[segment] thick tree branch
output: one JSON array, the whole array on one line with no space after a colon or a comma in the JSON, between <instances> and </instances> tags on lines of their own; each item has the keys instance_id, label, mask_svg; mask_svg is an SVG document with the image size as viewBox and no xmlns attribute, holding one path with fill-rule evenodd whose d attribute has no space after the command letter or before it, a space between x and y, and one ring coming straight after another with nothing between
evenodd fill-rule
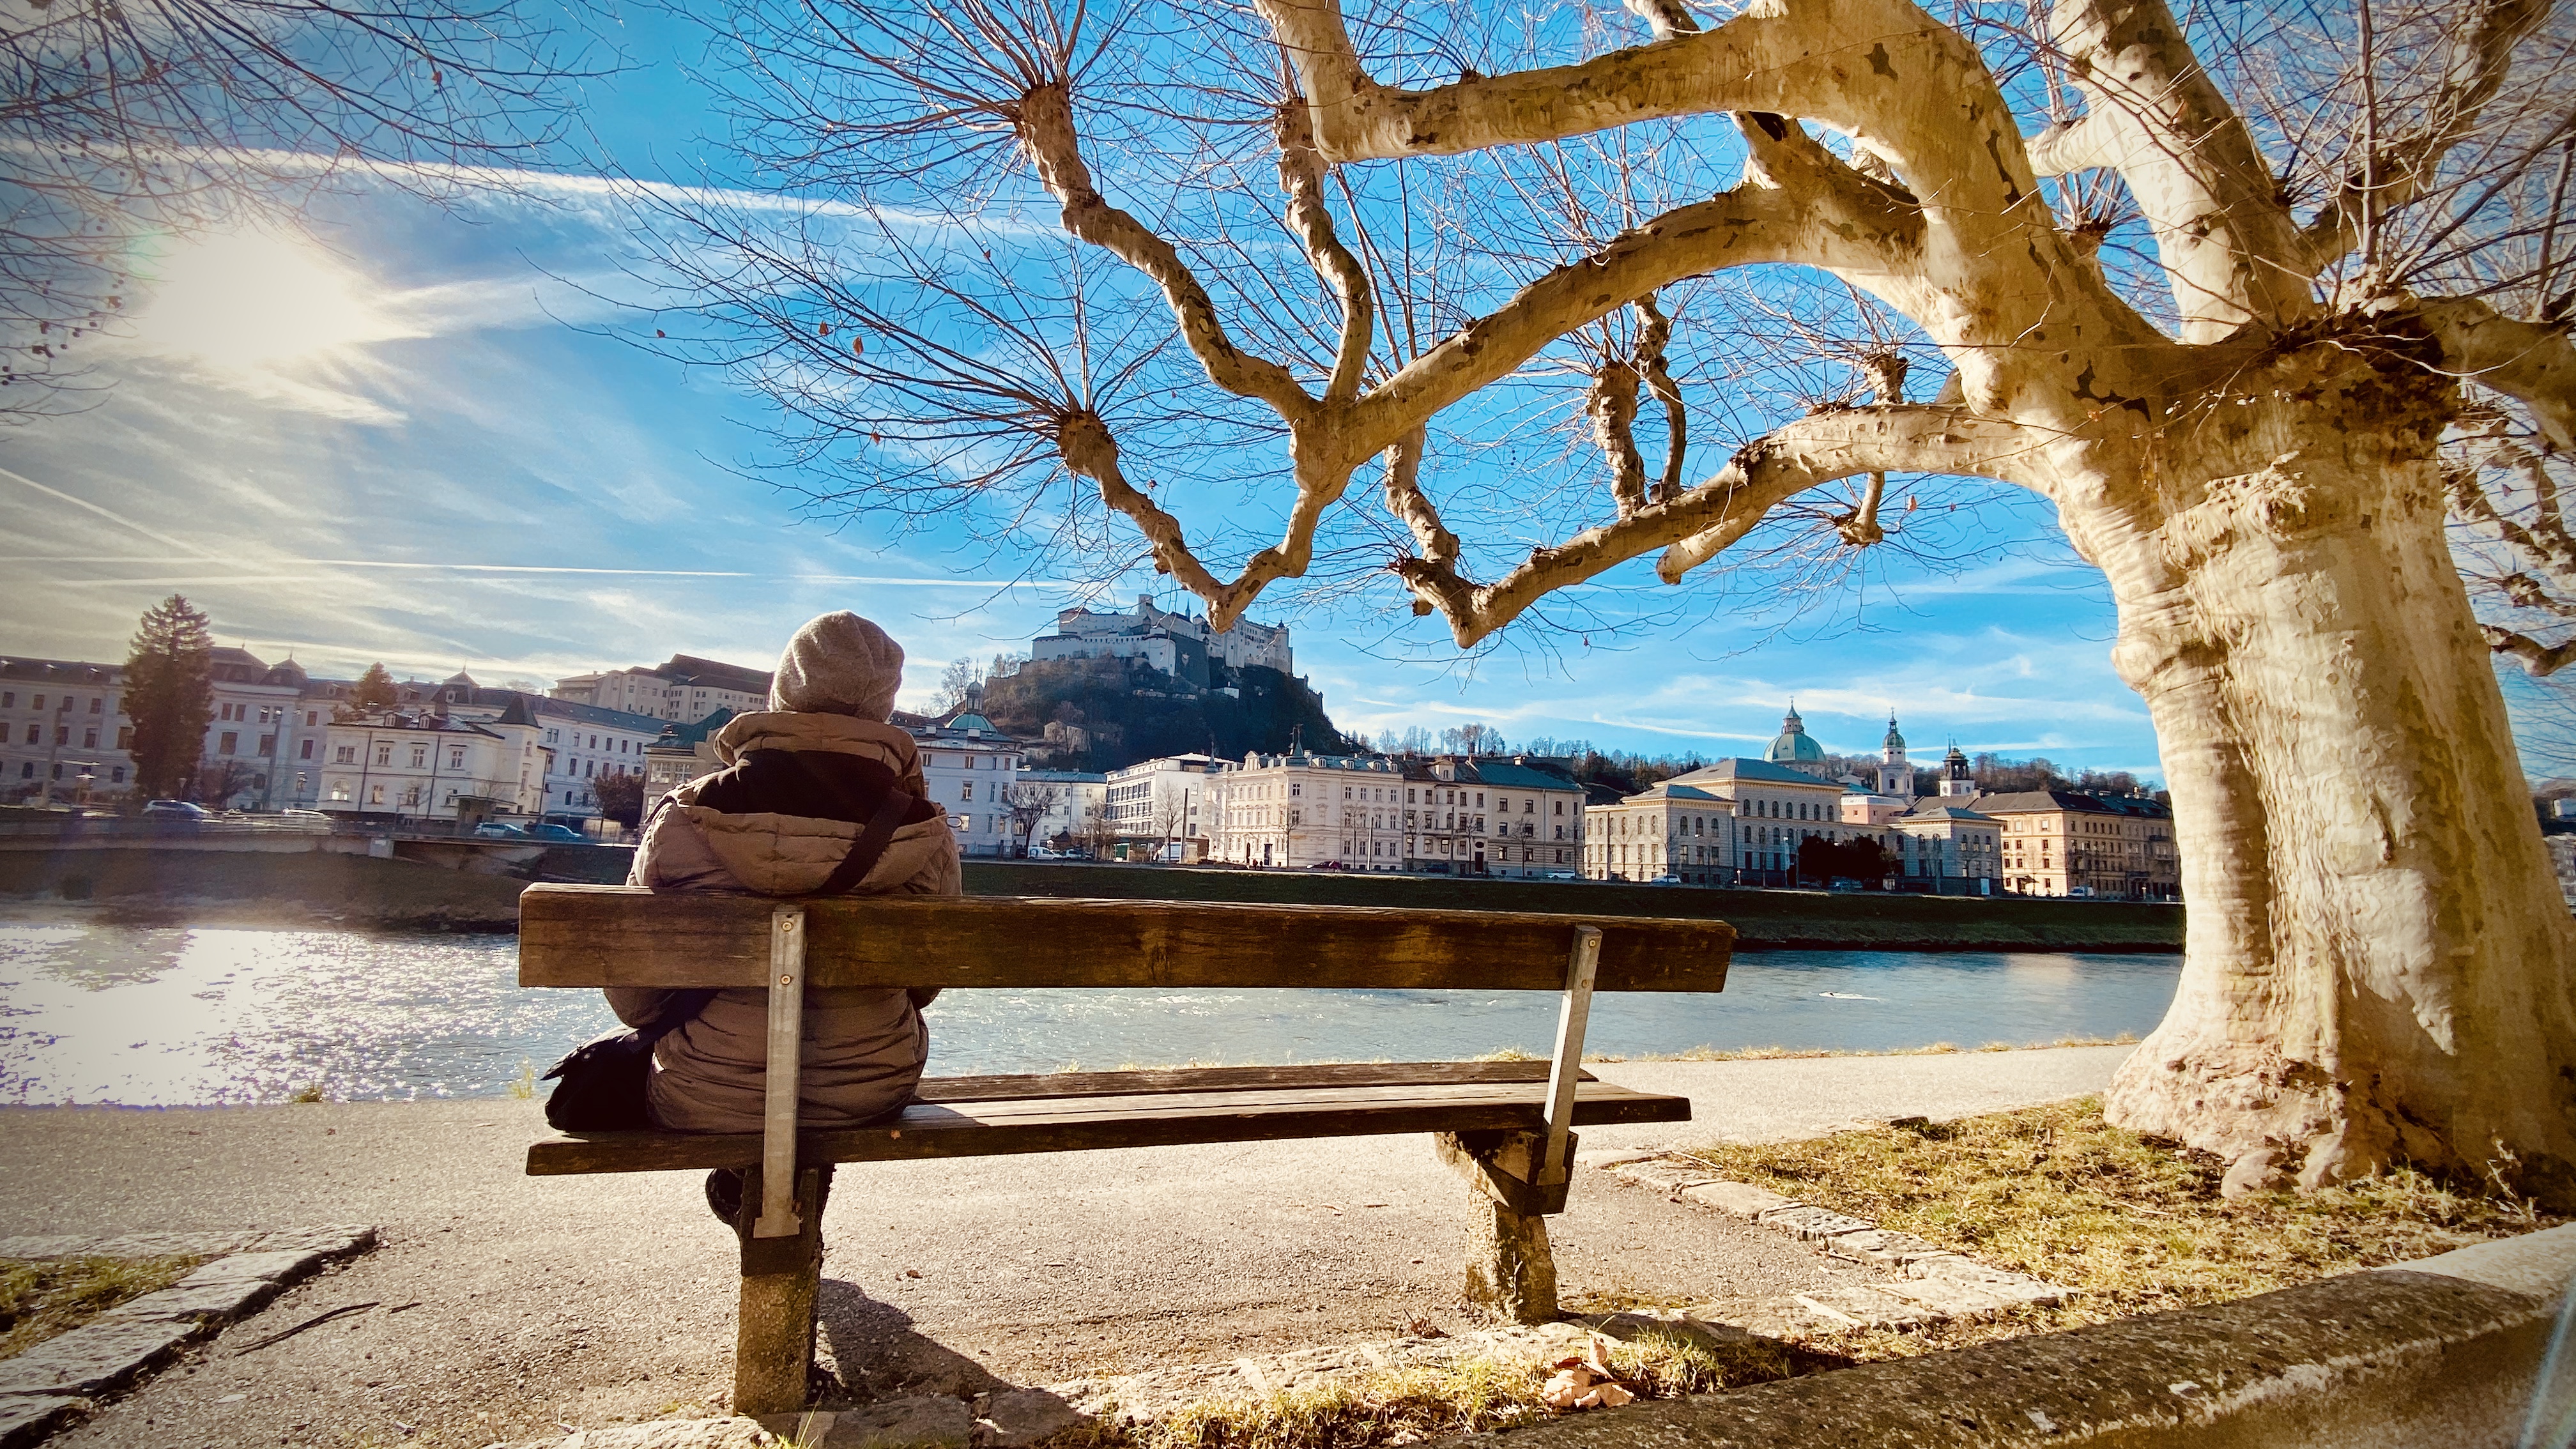
<instances>
[{"instance_id":1,"label":"thick tree branch","mask_svg":"<svg viewBox=\"0 0 2576 1449\"><path fill-rule=\"evenodd\" d=\"M1708 201L1681 206L1614 238L1591 257L1553 269L1524 287L1501 307L1428 350L1358 401L1348 436L1360 456L1380 451L1443 408L1514 371L1553 340L1686 277L1762 262L1800 262L1860 280L1902 308L1930 308L1911 278L1919 271L1924 224L1921 211L1902 190L1861 176L1837 161L1833 173L1782 164Z\"/></svg>"},{"instance_id":2,"label":"thick tree branch","mask_svg":"<svg viewBox=\"0 0 2576 1449\"><path fill-rule=\"evenodd\" d=\"M1419 485L1419 472L1426 445L1426 430L1418 427L1387 450L1384 495L1389 512L1406 525L1414 539L1419 557L1439 567L1453 565L1459 554L1459 540L1443 523L1437 511Z\"/></svg>"},{"instance_id":3,"label":"thick tree branch","mask_svg":"<svg viewBox=\"0 0 2576 1449\"><path fill-rule=\"evenodd\" d=\"M1357 257L1339 239L1324 195L1325 163L1314 147L1310 111L1302 97L1291 97L1278 107L1273 130L1280 154L1278 165L1281 183L1289 198L1288 220L1317 272L1333 289L1342 311L1341 335L1325 398L1328 405L1346 405L1357 395L1373 342L1374 312L1369 276Z\"/></svg>"},{"instance_id":4,"label":"thick tree branch","mask_svg":"<svg viewBox=\"0 0 2576 1449\"><path fill-rule=\"evenodd\" d=\"M1800 419L1741 449L1716 477L1667 503L1653 503L1625 517L1537 551L1492 585L1476 585L1449 564L1422 558L1401 559L1393 568L1420 601L1446 616L1460 645L1472 645L1505 625L1548 593L1578 583L1660 547L1667 550L1657 572L1669 584L1748 531L1771 507L1810 487L1857 474L1890 471L1978 474L2045 489L2049 477L2037 433L1950 407L1906 406L1837 410Z\"/></svg>"},{"instance_id":5,"label":"thick tree branch","mask_svg":"<svg viewBox=\"0 0 2576 1449\"><path fill-rule=\"evenodd\" d=\"M1961 223L1991 228L2034 193L2018 137L1975 47L1905 0L1802 0L1798 5L1758 4L1712 30L1682 34L1668 19L1654 23L1669 38L1585 61L1414 91L1385 86L1366 73L1336 0L1254 0L1288 55L1315 110L1319 147L1334 162L1441 154L1561 139L1647 120L1721 112L1763 112L1820 119L1865 141L1921 194Z\"/></svg>"},{"instance_id":6,"label":"thick tree branch","mask_svg":"<svg viewBox=\"0 0 2576 1449\"><path fill-rule=\"evenodd\" d=\"M1662 311L1651 293L1632 304L1642 320L1636 352L1648 389L1664 409L1667 426L1667 450L1663 473L1654 490L1654 502L1669 502L1681 493L1681 478L1687 452L1687 412L1681 391L1668 366L1667 351L1672 331L1672 321Z\"/></svg>"},{"instance_id":7,"label":"thick tree branch","mask_svg":"<svg viewBox=\"0 0 2576 1449\"><path fill-rule=\"evenodd\" d=\"M1065 413L1057 427L1056 447L1070 471L1093 482L1105 504L1132 520L1146 540L1158 572L1169 575L1208 605L1210 622L1218 629L1229 627L1272 581L1302 575L1311 561L1311 539L1322 513L1343 491L1330 480L1312 486L1303 476L1281 543L1256 552L1233 582L1220 581L1190 550L1181 522L1124 477L1122 459L1114 436L1100 418L1086 411ZM1347 473L1338 480L1346 487Z\"/></svg>"},{"instance_id":8,"label":"thick tree branch","mask_svg":"<svg viewBox=\"0 0 2576 1449\"><path fill-rule=\"evenodd\" d=\"M2563 452L2576 453L2576 345L2571 345L2567 323L2534 323L2508 318L2479 300L2451 299L2423 304L2417 312L2443 349L2446 368L2524 403L2552 446Z\"/></svg>"},{"instance_id":9,"label":"thick tree branch","mask_svg":"<svg viewBox=\"0 0 2576 1449\"><path fill-rule=\"evenodd\" d=\"M1037 86L1022 96L1014 117L1019 140L1047 189L1061 205L1063 226L1075 237L1112 253L1154 281L1164 292L1184 341L1218 387L1266 403L1292 423L1313 414L1315 404L1282 364L1238 349L1227 334L1211 298L1172 245L1100 194L1081 156L1067 87L1060 79Z\"/></svg>"},{"instance_id":10,"label":"thick tree branch","mask_svg":"<svg viewBox=\"0 0 2576 1449\"><path fill-rule=\"evenodd\" d=\"M2553 646L2544 644L2528 635L2493 625L2481 625L2481 631L2492 650L2518 659L2529 674L2535 677L2547 677L2576 660L2576 637Z\"/></svg>"},{"instance_id":11,"label":"thick tree branch","mask_svg":"<svg viewBox=\"0 0 2576 1449\"><path fill-rule=\"evenodd\" d=\"M2505 83L2514 48L2548 16L2551 0L2473 0L2462 23L2449 31L2450 51L2441 84L2412 124L2348 164L2342 185L2301 234L2302 264L2312 277L2361 243L2366 218L2383 217L2415 201L2429 188L2445 155L2475 130L2482 112Z\"/></svg>"},{"instance_id":12,"label":"thick tree branch","mask_svg":"<svg viewBox=\"0 0 2576 1449\"><path fill-rule=\"evenodd\" d=\"M2309 268L2278 184L2243 122L2202 66L2164 0L2060 0L2051 13L2051 28L2089 111L2080 121L2044 132L2029 143L2029 160L2040 176L2062 176L2082 169L2107 168L2119 171L2149 221L2190 343L2218 340L2253 318L2282 323L2314 314Z\"/></svg>"},{"instance_id":13,"label":"thick tree branch","mask_svg":"<svg viewBox=\"0 0 2576 1449\"><path fill-rule=\"evenodd\" d=\"M1611 469L1610 485L1618 517L1628 517L1648 502L1643 461L1635 442L1633 426L1638 405L1639 375L1634 367L1613 357L1598 365L1586 397L1586 411L1592 422L1595 439Z\"/></svg>"}]
</instances>

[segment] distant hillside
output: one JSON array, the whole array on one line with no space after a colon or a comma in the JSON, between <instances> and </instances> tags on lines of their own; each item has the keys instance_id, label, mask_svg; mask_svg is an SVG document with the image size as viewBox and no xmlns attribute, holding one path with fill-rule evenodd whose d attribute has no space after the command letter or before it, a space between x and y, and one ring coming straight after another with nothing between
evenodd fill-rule
<instances>
[{"instance_id":1,"label":"distant hillside","mask_svg":"<svg viewBox=\"0 0 2576 1449\"><path fill-rule=\"evenodd\" d=\"M1317 753L1347 753L1363 747L1346 739L1325 714L1321 698L1295 679L1270 668L1210 666L1217 687L1203 693L1139 661L1114 659L1023 661L1015 674L992 676L981 685L976 707L1003 732L1039 743L1029 763L1038 768L1106 771L1160 756L1211 751L1220 757L1286 751L1294 740ZM1229 686L1241 697L1221 692Z\"/></svg>"}]
</instances>

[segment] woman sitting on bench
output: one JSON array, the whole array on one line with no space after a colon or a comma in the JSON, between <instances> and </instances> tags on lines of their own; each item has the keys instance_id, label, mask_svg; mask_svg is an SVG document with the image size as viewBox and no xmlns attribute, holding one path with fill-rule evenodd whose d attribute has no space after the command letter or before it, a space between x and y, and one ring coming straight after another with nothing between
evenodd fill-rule
<instances>
[{"instance_id":1,"label":"woman sitting on bench","mask_svg":"<svg viewBox=\"0 0 2576 1449\"><path fill-rule=\"evenodd\" d=\"M961 894L959 852L943 811L929 799L913 738L888 722L900 681L904 652L881 628L847 611L812 619L797 632L780 658L766 710L728 721L712 742L726 768L677 788L646 825L628 883L654 890L792 896L827 894ZM814 1129L854 1126L898 1110L908 1102L927 1060L927 1029L920 1012L937 990L863 987L806 989L798 1120ZM663 1130L714 1133L761 1132L765 1098L767 991L722 990L655 1044L646 1100L654 1124ZM630 1026L656 1026L682 992L613 986L605 992L615 1013ZM710 1207L730 1224L740 1214L741 1175L720 1169L706 1183Z\"/></svg>"}]
</instances>

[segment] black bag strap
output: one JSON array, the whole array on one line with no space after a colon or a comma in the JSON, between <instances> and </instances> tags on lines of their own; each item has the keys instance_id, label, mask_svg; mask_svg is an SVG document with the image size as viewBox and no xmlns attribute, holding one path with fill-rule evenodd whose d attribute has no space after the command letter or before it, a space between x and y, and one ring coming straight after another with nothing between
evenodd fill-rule
<instances>
[{"instance_id":1,"label":"black bag strap","mask_svg":"<svg viewBox=\"0 0 2576 1449\"><path fill-rule=\"evenodd\" d=\"M914 803L914 797L900 790L889 790L884 801L868 821L847 856L818 889L817 893L827 895L844 893L854 888L877 864L890 844L892 836Z\"/></svg>"}]
</instances>

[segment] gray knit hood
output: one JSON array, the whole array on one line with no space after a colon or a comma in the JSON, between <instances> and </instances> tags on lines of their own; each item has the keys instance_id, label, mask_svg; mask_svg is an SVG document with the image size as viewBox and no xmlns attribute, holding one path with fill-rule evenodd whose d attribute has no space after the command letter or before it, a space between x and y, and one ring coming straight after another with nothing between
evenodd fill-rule
<instances>
[{"instance_id":1,"label":"gray knit hood","mask_svg":"<svg viewBox=\"0 0 2576 1449\"><path fill-rule=\"evenodd\" d=\"M842 714L882 723L890 718L901 682L905 651L875 623L845 610L814 617L796 632L779 659L768 701L772 711Z\"/></svg>"}]
</instances>

